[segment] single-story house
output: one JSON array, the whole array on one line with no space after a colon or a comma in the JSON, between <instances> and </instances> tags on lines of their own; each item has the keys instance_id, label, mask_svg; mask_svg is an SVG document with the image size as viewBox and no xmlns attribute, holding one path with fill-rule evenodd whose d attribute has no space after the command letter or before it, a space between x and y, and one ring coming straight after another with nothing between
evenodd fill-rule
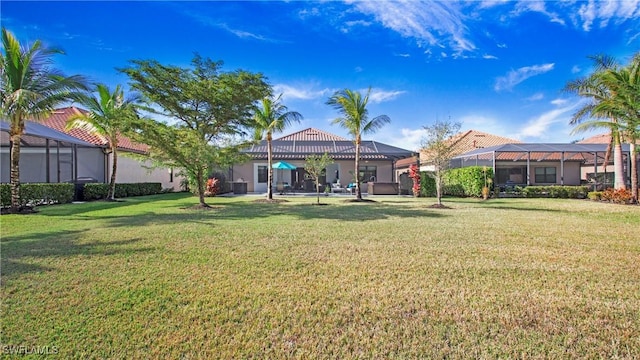
<instances>
[{"instance_id":1,"label":"single-story house","mask_svg":"<svg viewBox=\"0 0 640 360\"><path fill-rule=\"evenodd\" d=\"M20 166L21 174L21 182L76 182L89 179L102 183L109 183L111 174L113 154L109 150L109 144L107 139L80 129L65 130L66 123L72 116L87 113L86 110L71 106L54 110L48 118L38 122L27 121L27 131L22 141ZM180 189L181 178L176 175L173 169L151 167L151 162L140 159L140 155L144 156L148 149L147 145L136 143L124 136L118 136L118 154L117 183L160 182L163 188ZM2 175L0 180L4 183L9 182L9 123L3 123L1 151L2 157Z\"/></svg>"},{"instance_id":2,"label":"single-story house","mask_svg":"<svg viewBox=\"0 0 640 360\"><path fill-rule=\"evenodd\" d=\"M450 165L455 168L470 166L488 166L494 170L494 182L495 186L503 187L519 185L575 185L588 184L588 179L583 176L583 168L590 166L593 172L597 174L602 163L607 149L607 144L576 144L519 143L515 144L506 144L473 150L461 155L454 157ZM629 160L629 145L625 143L622 148L626 164ZM629 179L629 167L626 165L626 174Z\"/></svg>"},{"instance_id":3,"label":"single-story house","mask_svg":"<svg viewBox=\"0 0 640 360\"><path fill-rule=\"evenodd\" d=\"M325 175L319 180L323 184L334 184L339 182L343 187L354 181L355 146L353 141L315 128L309 128L272 140L273 162L285 161L295 166L293 170L282 170L274 169L274 183L283 182L290 184L292 189L298 191L315 191L313 182L306 173L304 167L307 157L313 154L320 155L327 153L334 159L334 163L326 167ZM411 151L371 140L362 140L360 151L359 178L366 183L371 183L373 191L377 194L376 187L381 190L398 192L395 168L398 160L413 156ZM267 192L268 174L267 141L263 140L243 151L251 158L247 163L232 165L231 176L233 181L247 182L247 192ZM368 186L362 186L363 191L367 191Z\"/></svg>"}]
</instances>

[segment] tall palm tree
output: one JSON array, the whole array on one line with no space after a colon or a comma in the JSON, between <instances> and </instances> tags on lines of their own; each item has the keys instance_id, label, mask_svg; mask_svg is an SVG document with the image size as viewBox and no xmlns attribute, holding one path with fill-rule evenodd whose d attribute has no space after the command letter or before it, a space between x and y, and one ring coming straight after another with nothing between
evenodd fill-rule
<instances>
[{"instance_id":1,"label":"tall palm tree","mask_svg":"<svg viewBox=\"0 0 640 360\"><path fill-rule=\"evenodd\" d=\"M253 116L254 136L255 140L261 140L266 133L268 163L268 181L267 196L269 200L273 200L272 185L273 178L272 157L272 134L281 132L294 122L298 123L304 118L300 113L293 111L288 111L288 108L280 102L282 93L275 99L268 97L263 98L261 102L262 108L256 108Z\"/></svg>"},{"instance_id":2,"label":"tall palm tree","mask_svg":"<svg viewBox=\"0 0 640 360\"><path fill-rule=\"evenodd\" d=\"M89 112L74 116L69 119L66 126L67 130L75 128L80 128L107 141L109 149L112 154L112 169L107 199L113 201L115 198L115 192L116 176L118 156L118 135L126 131L131 121L137 118L136 104L140 101L140 97L136 94L125 99L123 90L119 84L112 93L105 84L96 84L97 97L87 97L79 102L88 108Z\"/></svg>"},{"instance_id":3,"label":"tall palm tree","mask_svg":"<svg viewBox=\"0 0 640 360\"><path fill-rule=\"evenodd\" d=\"M19 167L21 139L25 129L25 120L40 120L45 118L59 105L66 102L80 99L87 88L85 79L79 75L66 77L59 71L51 67L53 55L64 53L60 49L46 47L38 40L27 46L22 46L12 33L3 27L2 32L2 39L3 51L0 57L0 117L10 121L10 158L11 212L19 212L22 208L20 201L20 171Z\"/></svg>"},{"instance_id":4,"label":"tall palm tree","mask_svg":"<svg viewBox=\"0 0 640 360\"><path fill-rule=\"evenodd\" d=\"M638 52L628 66L612 69L605 70L600 76L601 80L610 89L613 96L606 101L600 102L595 108L597 112L607 112L615 115L618 122L622 140L629 143L630 147L631 169L630 167L632 194L635 202L638 200L638 188L637 155L636 144L640 136L640 54Z\"/></svg>"},{"instance_id":5,"label":"tall palm tree","mask_svg":"<svg viewBox=\"0 0 640 360\"><path fill-rule=\"evenodd\" d=\"M391 121L387 115L379 115L370 120L368 118L368 111L367 106L369 99L371 88L369 88L366 95L363 97L360 92L355 92L349 89L345 89L334 93L329 99L326 104L335 108L342 116L335 119L332 124L337 124L346 129L353 138L356 153L355 158L356 196L356 200L362 200L359 165L360 159L360 148L362 140L362 135L372 133L379 129Z\"/></svg>"},{"instance_id":6,"label":"tall palm tree","mask_svg":"<svg viewBox=\"0 0 640 360\"><path fill-rule=\"evenodd\" d=\"M622 128L616 112L610 108L601 104L613 103L616 95L615 90L604 78L607 71L616 71L618 66L613 58L601 55L591 57L595 64L596 71L587 77L571 81L565 86L565 90L590 99L591 101L582 106L573 116L570 124L575 126L572 133L582 132L593 129L604 128L610 131L612 137L614 158L614 170L615 174L614 185L616 189L626 189L623 163L621 134Z\"/></svg>"}]
</instances>

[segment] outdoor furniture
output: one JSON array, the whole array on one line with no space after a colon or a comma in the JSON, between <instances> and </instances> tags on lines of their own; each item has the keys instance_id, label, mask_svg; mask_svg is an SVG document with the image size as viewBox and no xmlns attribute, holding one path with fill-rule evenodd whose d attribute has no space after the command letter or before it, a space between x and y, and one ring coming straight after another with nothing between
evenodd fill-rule
<instances>
[{"instance_id":1,"label":"outdoor furniture","mask_svg":"<svg viewBox=\"0 0 640 360\"><path fill-rule=\"evenodd\" d=\"M331 189L332 193L344 193L345 191L345 189L341 187L339 183L334 183L332 184L331 185Z\"/></svg>"},{"instance_id":2,"label":"outdoor furniture","mask_svg":"<svg viewBox=\"0 0 640 360\"><path fill-rule=\"evenodd\" d=\"M286 182L277 182L276 185L276 190L280 195L284 195L285 194L291 190L291 186Z\"/></svg>"}]
</instances>

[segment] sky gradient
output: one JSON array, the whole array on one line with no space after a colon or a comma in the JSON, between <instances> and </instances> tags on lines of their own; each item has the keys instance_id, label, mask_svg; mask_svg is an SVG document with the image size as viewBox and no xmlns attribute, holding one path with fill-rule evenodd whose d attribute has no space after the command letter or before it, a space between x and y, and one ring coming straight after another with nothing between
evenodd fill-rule
<instances>
[{"instance_id":1,"label":"sky gradient","mask_svg":"<svg viewBox=\"0 0 640 360\"><path fill-rule=\"evenodd\" d=\"M312 126L348 138L346 131L330 122L339 114L325 103L334 91L346 88L364 91L371 86L369 116L388 115L392 122L375 134L364 137L411 150L419 149L423 136L422 128L438 120L460 121L463 130L474 129L527 142L567 142L587 137L593 133L571 134L570 118L583 100L562 90L568 81L588 75L593 69L589 55L608 54L625 64L640 50L640 1L515 1L431 2L414 1L232 2L120 2L44 2L3 0L0 4L1 23L24 43L39 39L51 46L62 48L67 55L55 57L55 65L68 75L81 74L112 87L119 83L127 87L128 78L115 69L127 66L133 59L153 59L168 65L189 66L194 53L224 62L223 71L240 69L263 73L277 94L283 93L284 104L303 115L304 121L285 130L286 134Z\"/></svg>"}]
</instances>

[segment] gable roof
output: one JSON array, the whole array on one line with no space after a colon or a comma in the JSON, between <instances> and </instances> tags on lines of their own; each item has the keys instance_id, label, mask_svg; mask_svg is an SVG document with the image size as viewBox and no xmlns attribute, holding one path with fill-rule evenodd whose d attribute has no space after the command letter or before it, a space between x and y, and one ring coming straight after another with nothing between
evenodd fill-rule
<instances>
[{"instance_id":1,"label":"gable roof","mask_svg":"<svg viewBox=\"0 0 640 360\"><path fill-rule=\"evenodd\" d=\"M309 128L281 137L274 140L287 141L346 141L350 139L348 139L329 133L319 129L313 128Z\"/></svg>"},{"instance_id":2,"label":"gable roof","mask_svg":"<svg viewBox=\"0 0 640 360\"><path fill-rule=\"evenodd\" d=\"M352 141L324 131L312 128L310 128L276 139L272 141L272 149L273 159L304 159L312 154L322 154L326 152L336 160L355 159L355 145ZM367 140L363 140L360 149L361 154L361 159L367 159L392 160L405 158L412 155L411 151L375 141ZM243 151L255 159L267 159L267 143L265 139Z\"/></svg>"},{"instance_id":3,"label":"gable roof","mask_svg":"<svg viewBox=\"0 0 640 360\"><path fill-rule=\"evenodd\" d=\"M462 154L477 149L486 148L498 145L507 144L511 144L522 143L518 140L512 139L483 132L476 130L469 130L465 132L457 134L450 138L456 154Z\"/></svg>"},{"instance_id":4,"label":"gable roof","mask_svg":"<svg viewBox=\"0 0 640 360\"><path fill-rule=\"evenodd\" d=\"M89 113L88 111L72 106L54 110L49 117L39 122L42 123L41 124L53 129L70 135L76 138L101 147L107 147L109 144L108 140L104 137L93 134L82 129L76 129L66 130L67 121L73 116L80 115L85 115ZM118 135L118 149L121 150L142 153L148 152L148 147L147 145L134 142L126 136Z\"/></svg>"}]
</instances>

